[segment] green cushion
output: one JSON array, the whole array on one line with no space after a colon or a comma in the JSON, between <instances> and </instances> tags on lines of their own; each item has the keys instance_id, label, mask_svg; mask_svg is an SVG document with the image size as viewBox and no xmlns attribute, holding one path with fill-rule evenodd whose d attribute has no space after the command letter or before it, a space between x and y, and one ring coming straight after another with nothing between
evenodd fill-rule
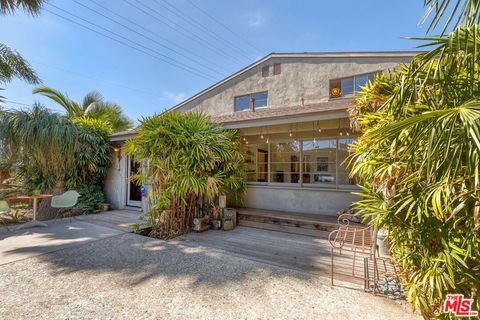
<instances>
[{"instance_id":1,"label":"green cushion","mask_svg":"<svg viewBox=\"0 0 480 320\"><path fill-rule=\"evenodd\" d=\"M8 213L10 212L10 208L7 202L3 200L0 200L0 213Z\"/></svg>"},{"instance_id":2,"label":"green cushion","mask_svg":"<svg viewBox=\"0 0 480 320\"><path fill-rule=\"evenodd\" d=\"M51 202L51 206L54 208L70 208L74 207L77 203L80 196L80 195L77 191L73 190L69 190L61 195L55 196L53 196Z\"/></svg>"}]
</instances>

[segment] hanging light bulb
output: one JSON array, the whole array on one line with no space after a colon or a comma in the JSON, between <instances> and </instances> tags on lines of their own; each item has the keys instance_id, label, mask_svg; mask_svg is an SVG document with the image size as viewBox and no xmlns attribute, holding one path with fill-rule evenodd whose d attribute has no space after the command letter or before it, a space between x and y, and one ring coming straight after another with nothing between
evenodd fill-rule
<instances>
[{"instance_id":1,"label":"hanging light bulb","mask_svg":"<svg viewBox=\"0 0 480 320\"><path fill-rule=\"evenodd\" d=\"M341 137L342 135L343 137L343 129L339 131L341 132L339 133Z\"/></svg>"},{"instance_id":2,"label":"hanging light bulb","mask_svg":"<svg viewBox=\"0 0 480 320\"><path fill-rule=\"evenodd\" d=\"M269 141L269 137L268 136L266 142L268 145Z\"/></svg>"},{"instance_id":3,"label":"hanging light bulb","mask_svg":"<svg viewBox=\"0 0 480 320\"><path fill-rule=\"evenodd\" d=\"M318 131L320 134L322 131L322 130L319 126Z\"/></svg>"},{"instance_id":4,"label":"hanging light bulb","mask_svg":"<svg viewBox=\"0 0 480 320\"><path fill-rule=\"evenodd\" d=\"M248 142L249 143L247 139L245 142L248 146Z\"/></svg>"},{"instance_id":5,"label":"hanging light bulb","mask_svg":"<svg viewBox=\"0 0 480 320\"><path fill-rule=\"evenodd\" d=\"M346 132L346 136L349 136L350 134L348 130Z\"/></svg>"},{"instance_id":6,"label":"hanging light bulb","mask_svg":"<svg viewBox=\"0 0 480 320\"><path fill-rule=\"evenodd\" d=\"M291 129L289 132L289 137L293 137L291 136L293 135Z\"/></svg>"},{"instance_id":7,"label":"hanging light bulb","mask_svg":"<svg viewBox=\"0 0 480 320\"><path fill-rule=\"evenodd\" d=\"M263 132L260 136L261 139L264 139Z\"/></svg>"}]
</instances>

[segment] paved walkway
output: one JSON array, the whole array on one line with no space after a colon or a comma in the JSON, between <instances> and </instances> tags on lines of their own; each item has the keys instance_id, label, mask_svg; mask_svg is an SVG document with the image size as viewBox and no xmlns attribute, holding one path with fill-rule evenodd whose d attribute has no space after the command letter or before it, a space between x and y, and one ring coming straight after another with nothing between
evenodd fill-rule
<instances>
[{"instance_id":1,"label":"paved walkway","mask_svg":"<svg viewBox=\"0 0 480 320\"><path fill-rule=\"evenodd\" d=\"M115 220L119 218L112 212L81 219L67 220L52 224L48 228L24 230L20 232L0 231L0 319L214 319L420 319L401 305L392 301L340 286L330 288L329 279L251 259L211 246L205 246L182 238L168 242L128 233L123 223ZM134 220L138 213L133 213L126 216Z\"/></svg>"}]
</instances>

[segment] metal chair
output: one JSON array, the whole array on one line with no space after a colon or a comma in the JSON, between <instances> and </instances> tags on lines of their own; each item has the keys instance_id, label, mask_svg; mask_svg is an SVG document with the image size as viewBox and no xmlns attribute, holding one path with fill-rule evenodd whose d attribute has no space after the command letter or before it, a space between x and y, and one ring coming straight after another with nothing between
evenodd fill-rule
<instances>
[{"instance_id":1,"label":"metal chair","mask_svg":"<svg viewBox=\"0 0 480 320\"><path fill-rule=\"evenodd\" d=\"M363 277L356 276L355 271L357 255L362 255L363 257L372 259L374 267L373 268L374 273L373 278L374 293L376 286L376 231L373 225L365 227L364 225L358 224L351 224L348 218L349 214L343 214L338 217L339 229L332 231L329 235L329 240L331 247L331 284L333 287L334 281L334 274L342 274L334 271L334 260L335 250L342 256L342 252L349 252L353 253L352 272L350 276L363 279L365 284L370 280L366 278L365 271ZM364 259L364 263L369 260L368 259ZM369 267L364 265L364 272L366 267Z\"/></svg>"},{"instance_id":2,"label":"metal chair","mask_svg":"<svg viewBox=\"0 0 480 320\"><path fill-rule=\"evenodd\" d=\"M51 206L54 208L72 208L78 203L78 199L81 195L76 191L74 190L70 190L60 195L54 196L53 196L51 200Z\"/></svg>"}]
</instances>

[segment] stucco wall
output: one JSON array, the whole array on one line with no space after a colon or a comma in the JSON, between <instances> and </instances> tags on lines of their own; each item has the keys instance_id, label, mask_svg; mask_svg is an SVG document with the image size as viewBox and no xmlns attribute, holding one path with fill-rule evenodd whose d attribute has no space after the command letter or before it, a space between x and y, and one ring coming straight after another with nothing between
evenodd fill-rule
<instances>
[{"instance_id":1,"label":"stucco wall","mask_svg":"<svg viewBox=\"0 0 480 320\"><path fill-rule=\"evenodd\" d=\"M335 215L339 211L347 208L355 201L361 200L358 196L354 195L349 191L343 190L339 190L296 188L291 188L268 186L259 186L249 185L247 189L247 193L243 201L243 206L248 207L262 209L304 213L330 215Z\"/></svg>"},{"instance_id":2,"label":"stucco wall","mask_svg":"<svg viewBox=\"0 0 480 320\"><path fill-rule=\"evenodd\" d=\"M122 153L122 157L119 161L115 152L112 155L112 167L108 170L103 189L104 193L107 203L111 204L112 209L121 209L125 208L126 204L126 183L127 175L126 177L127 166L126 168L127 160L126 162L127 156Z\"/></svg>"},{"instance_id":3,"label":"stucco wall","mask_svg":"<svg viewBox=\"0 0 480 320\"><path fill-rule=\"evenodd\" d=\"M327 58L273 58L259 65L245 73L177 109L180 112L195 110L202 111L213 116L219 116L234 113L234 97L262 91L268 91L268 107L275 108L301 104L301 99L304 98L304 104L309 104L328 101L329 97L329 80L371 72L392 69L403 63L408 63L411 59L406 57ZM281 63L281 74L273 75L273 63ZM270 65L270 75L262 78L262 67Z\"/></svg>"}]
</instances>

